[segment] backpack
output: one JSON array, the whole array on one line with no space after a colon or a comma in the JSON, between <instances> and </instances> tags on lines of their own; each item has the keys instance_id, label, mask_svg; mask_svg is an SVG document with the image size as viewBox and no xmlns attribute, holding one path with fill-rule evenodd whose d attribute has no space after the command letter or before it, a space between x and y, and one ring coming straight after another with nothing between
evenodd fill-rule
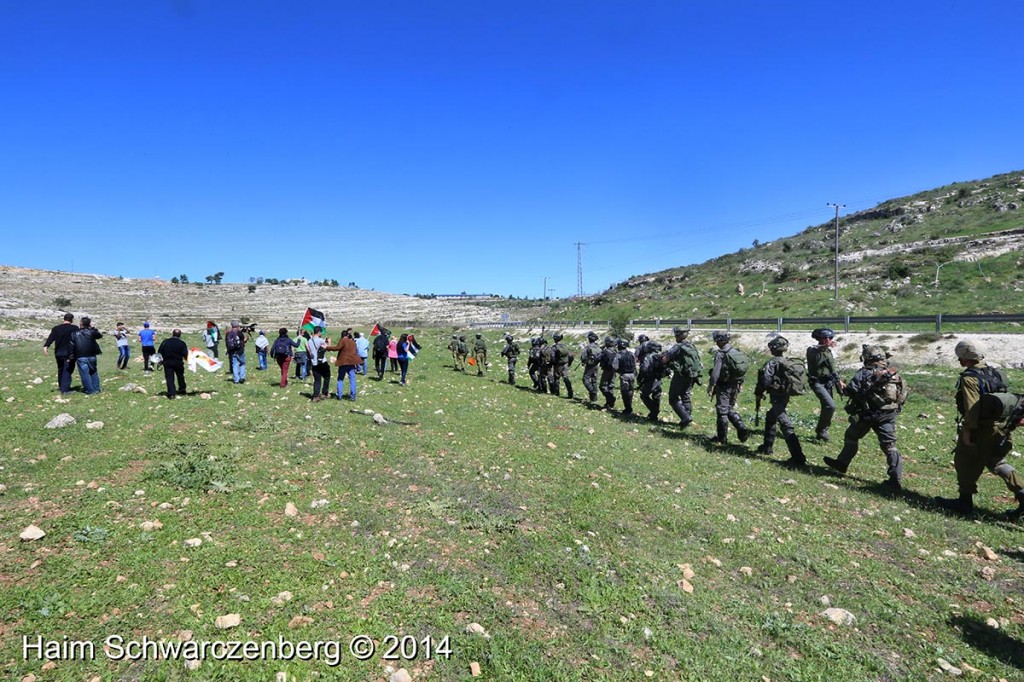
<instances>
[{"instance_id":1,"label":"backpack","mask_svg":"<svg viewBox=\"0 0 1024 682\"><path fill-rule=\"evenodd\" d=\"M226 350L230 353L234 353L242 349L241 334L236 330L233 329L228 332L225 338L226 344Z\"/></svg>"},{"instance_id":2,"label":"backpack","mask_svg":"<svg viewBox=\"0 0 1024 682\"><path fill-rule=\"evenodd\" d=\"M803 362L796 358L779 357L775 361L776 367L768 386L768 392L778 395L798 396L806 394L807 390L806 381L806 372Z\"/></svg>"},{"instance_id":3,"label":"backpack","mask_svg":"<svg viewBox=\"0 0 1024 682\"><path fill-rule=\"evenodd\" d=\"M645 377L659 379L665 376L667 367L662 362L662 353L649 353L645 355L641 364L640 371Z\"/></svg>"},{"instance_id":4,"label":"backpack","mask_svg":"<svg viewBox=\"0 0 1024 682\"><path fill-rule=\"evenodd\" d=\"M274 357L287 357L291 348L292 348L291 341L288 337L278 337L274 342L271 348L271 355Z\"/></svg>"},{"instance_id":5,"label":"backpack","mask_svg":"<svg viewBox=\"0 0 1024 682\"><path fill-rule=\"evenodd\" d=\"M983 421L1008 421L1024 396L1003 391L984 394L979 401L979 419Z\"/></svg>"},{"instance_id":6,"label":"backpack","mask_svg":"<svg viewBox=\"0 0 1024 682\"><path fill-rule=\"evenodd\" d=\"M673 371L689 378L696 379L700 377L703 369L703 364L698 350L692 343L686 342L676 344L676 351L670 356Z\"/></svg>"},{"instance_id":7,"label":"backpack","mask_svg":"<svg viewBox=\"0 0 1024 682\"><path fill-rule=\"evenodd\" d=\"M749 369L749 358L741 351L732 346L728 351L723 353L722 364L722 375L719 381L738 381L742 379Z\"/></svg>"}]
</instances>

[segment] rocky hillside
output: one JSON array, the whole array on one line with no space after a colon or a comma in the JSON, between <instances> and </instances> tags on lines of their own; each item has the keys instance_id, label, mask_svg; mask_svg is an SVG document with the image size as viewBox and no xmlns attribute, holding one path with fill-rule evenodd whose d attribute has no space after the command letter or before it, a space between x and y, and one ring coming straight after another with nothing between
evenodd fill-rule
<instances>
[{"instance_id":1,"label":"rocky hillside","mask_svg":"<svg viewBox=\"0 0 1024 682\"><path fill-rule=\"evenodd\" d=\"M108 328L121 319L135 329L144 319L152 320L159 327L181 326L186 329L199 329L210 318L222 324L231 318L253 321L265 327L296 326L307 307L311 306L324 312L331 326L367 326L377 320L386 323L460 327L472 321L497 321L503 311L498 306L483 307L473 302L454 299L429 299L342 287L311 286L307 284L271 285L221 284L217 285L175 284L153 279L130 279L99 275L35 270L0 265L0 335L9 338L34 338L57 322L65 311L92 316L101 328Z\"/></svg>"},{"instance_id":2,"label":"rocky hillside","mask_svg":"<svg viewBox=\"0 0 1024 682\"><path fill-rule=\"evenodd\" d=\"M763 243L698 264L632 277L599 295L567 304L552 314L564 319L627 314L632 317L760 317L769 315L808 316L1014 312L1020 310L1020 293L1024 286L1024 172L1018 171L979 181L963 182L883 203L871 209L840 217L840 300L833 301L835 221L811 227L791 237Z\"/></svg>"}]
</instances>

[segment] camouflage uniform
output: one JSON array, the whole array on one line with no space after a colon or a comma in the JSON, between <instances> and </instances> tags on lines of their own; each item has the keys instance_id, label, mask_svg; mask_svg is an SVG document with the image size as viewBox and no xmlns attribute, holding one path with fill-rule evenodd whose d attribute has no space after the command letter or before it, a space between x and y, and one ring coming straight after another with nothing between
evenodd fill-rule
<instances>
[{"instance_id":1,"label":"camouflage uniform","mask_svg":"<svg viewBox=\"0 0 1024 682\"><path fill-rule=\"evenodd\" d=\"M457 367L457 359L458 339L458 335L453 334L449 343L447 347L450 351L452 356L453 367Z\"/></svg>"},{"instance_id":2,"label":"camouflage uniform","mask_svg":"<svg viewBox=\"0 0 1024 682\"><path fill-rule=\"evenodd\" d=\"M970 341L962 341L954 348L961 365L965 367L958 379L956 391L956 404L961 419L954 455L954 465L958 482L959 499L935 498L939 504L962 513L973 512L973 497L977 492L977 482L986 468L1002 479L1019 504L1018 508L1009 513L1016 516L1024 513L1024 478L1004 459L1013 447L1005 428L1005 418L1002 411L1003 403L993 394L999 394L1013 402L1012 394L1007 394L1006 374L984 363L984 354L978 345Z\"/></svg>"},{"instance_id":3,"label":"camouflage uniform","mask_svg":"<svg viewBox=\"0 0 1024 682\"><path fill-rule=\"evenodd\" d=\"M564 382L567 398L573 398L573 388L571 382L570 367L574 358L567 344L563 343L563 336L560 332L553 335L554 344L551 348L552 366L550 377L550 392L555 395L560 395L560 384Z\"/></svg>"},{"instance_id":4,"label":"camouflage uniform","mask_svg":"<svg viewBox=\"0 0 1024 682\"><path fill-rule=\"evenodd\" d=\"M535 390L546 390L546 386L542 388L540 381L540 357L541 349L539 339L535 337L531 339L531 347L528 356L528 371Z\"/></svg>"},{"instance_id":5,"label":"camouflage uniform","mask_svg":"<svg viewBox=\"0 0 1024 682\"><path fill-rule=\"evenodd\" d=\"M662 393L662 380L665 375L666 369L660 358L662 347L660 343L648 341L643 344L643 354L638 348L638 359L637 364L639 371L637 379L641 399L648 411L648 420L654 422L658 421L660 410L660 401Z\"/></svg>"},{"instance_id":6,"label":"camouflage uniform","mask_svg":"<svg viewBox=\"0 0 1024 682\"><path fill-rule=\"evenodd\" d=\"M746 357L739 350L732 347L729 343L731 335L725 332L713 332L713 338L718 346L714 356L714 361L709 377L708 396L714 396L716 404L716 436L713 440L721 444L727 444L729 423L736 428L739 441L744 443L749 437L749 430L736 410L736 405L743 383L743 377L732 376L725 358L731 353Z\"/></svg>"},{"instance_id":7,"label":"camouflage uniform","mask_svg":"<svg viewBox=\"0 0 1024 682\"><path fill-rule=\"evenodd\" d=\"M847 408L850 423L844 435L844 445L837 458L824 457L824 461L831 468L844 474L858 451L859 441L871 431L875 432L887 462L888 486L895 492L901 491L902 459L897 447L896 419L905 398L905 386L895 369L889 367L885 352L879 347L865 345L861 356L864 364L845 387L844 394L850 398Z\"/></svg>"},{"instance_id":8,"label":"camouflage uniform","mask_svg":"<svg viewBox=\"0 0 1024 682\"><path fill-rule=\"evenodd\" d=\"M587 336L588 343L583 349L581 355L581 362L584 368L582 382L588 393L588 398L591 403L597 402L598 388L598 371L600 364L601 349L597 344L598 335L591 331Z\"/></svg>"},{"instance_id":9,"label":"camouflage uniform","mask_svg":"<svg viewBox=\"0 0 1024 682\"><path fill-rule=\"evenodd\" d=\"M634 391L636 383L636 361L635 356L628 348L628 342L620 338L617 343L618 351L615 356L613 363L614 370L619 376L619 384L623 405L622 415L633 415L632 407Z\"/></svg>"},{"instance_id":10,"label":"camouflage uniform","mask_svg":"<svg viewBox=\"0 0 1024 682\"><path fill-rule=\"evenodd\" d=\"M834 332L826 327L813 330L812 335L819 343L806 349L806 358L808 379L811 389L820 402L820 412L815 431L818 439L828 442L829 438L829 429L837 406L833 396L833 387L841 384L835 365L835 359L831 347L834 343Z\"/></svg>"},{"instance_id":11,"label":"camouflage uniform","mask_svg":"<svg viewBox=\"0 0 1024 682\"><path fill-rule=\"evenodd\" d=\"M692 423L692 406L691 395L693 386L700 383L700 372L702 368L699 353L694 345L686 339L689 330L676 327L673 331L677 342L662 355L662 362L668 366L672 372L672 377L669 388L669 403L679 418L681 427L686 428Z\"/></svg>"},{"instance_id":12,"label":"camouflage uniform","mask_svg":"<svg viewBox=\"0 0 1024 682\"><path fill-rule=\"evenodd\" d=\"M464 335L459 335L456 350L456 363L455 370L465 373L466 372L467 360L469 352L469 348Z\"/></svg>"},{"instance_id":13,"label":"camouflage uniform","mask_svg":"<svg viewBox=\"0 0 1024 682\"><path fill-rule=\"evenodd\" d=\"M769 395L770 408L766 411L763 444L757 449L760 454L772 454L777 430L781 430L791 458L785 463L790 466L802 467L806 465L806 459L792 422L786 411L791 396L781 385L781 379L777 376L785 370L780 364L781 355L790 347L788 341L780 336L769 341L769 350L773 357L767 361L759 371L755 393L757 401L761 401L765 393Z\"/></svg>"},{"instance_id":14,"label":"camouflage uniform","mask_svg":"<svg viewBox=\"0 0 1024 682\"><path fill-rule=\"evenodd\" d=\"M487 342L483 339L481 334L477 333L476 336L473 347L474 357L477 367L478 372L477 373L478 376L483 376L487 363Z\"/></svg>"},{"instance_id":15,"label":"camouflage uniform","mask_svg":"<svg viewBox=\"0 0 1024 682\"><path fill-rule=\"evenodd\" d=\"M539 347L538 366L538 376L539 390L542 392L547 392L551 381L552 365L553 357L551 348L547 346L547 342L544 337L540 337L538 343Z\"/></svg>"},{"instance_id":16,"label":"camouflage uniform","mask_svg":"<svg viewBox=\"0 0 1024 682\"><path fill-rule=\"evenodd\" d=\"M615 372L614 363L617 353L613 339L609 337L605 337L602 350L599 359L599 364L601 368L601 372L599 382L599 390L605 399L605 403L604 407L610 409L614 407L616 400L614 392L614 382Z\"/></svg>"},{"instance_id":17,"label":"camouflage uniform","mask_svg":"<svg viewBox=\"0 0 1024 682\"><path fill-rule=\"evenodd\" d=\"M506 344L501 352L501 356L506 357L507 361L508 375L508 381L510 385L515 385L515 372L517 361L520 351L518 344L514 342L512 335L505 335Z\"/></svg>"}]
</instances>

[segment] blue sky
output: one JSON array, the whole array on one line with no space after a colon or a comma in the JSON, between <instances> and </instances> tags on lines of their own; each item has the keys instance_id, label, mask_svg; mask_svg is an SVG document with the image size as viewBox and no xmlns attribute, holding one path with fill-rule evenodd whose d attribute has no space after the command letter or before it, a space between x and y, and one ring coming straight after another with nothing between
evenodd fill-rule
<instances>
[{"instance_id":1,"label":"blue sky","mask_svg":"<svg viewBox=\"0 0 1024 682\"><path fill-rule=\"evenodd\" d=\"M802 230L834 215L826 202L846 203L849 212L920 190L1024 168L1021 11L1012 1L858 3L645 1L533 2L247 2L191 0L91 3L0 0L0 220L4 235L0 264L140 277L188 275L195 281L222 270L228 282L256 276L326 278L396 293L488 292L537 297L546 283L556 298L577 293L576 242L583 241L584 291L591 294L633 275L696 262Z\"/></svg>"}]
</instances>

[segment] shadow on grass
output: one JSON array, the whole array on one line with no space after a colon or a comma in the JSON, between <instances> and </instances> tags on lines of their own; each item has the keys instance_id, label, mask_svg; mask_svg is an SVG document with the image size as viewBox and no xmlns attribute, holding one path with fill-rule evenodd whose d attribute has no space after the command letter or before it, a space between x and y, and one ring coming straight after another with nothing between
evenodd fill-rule
<instances>
[{"instance_id":1,"label":"shadow on grass","mask_svg":"<svg viewBox=\"0 0 1024 682\"><path fill-rule=\"evenodd\" d=\"M976 617L964 615L954 615L947 621L956 630L963 641L973 648L1006 664L1019 669L1024 669L1024 643L1000 630L993 629Z\"/></svg>"}]
</instances>

